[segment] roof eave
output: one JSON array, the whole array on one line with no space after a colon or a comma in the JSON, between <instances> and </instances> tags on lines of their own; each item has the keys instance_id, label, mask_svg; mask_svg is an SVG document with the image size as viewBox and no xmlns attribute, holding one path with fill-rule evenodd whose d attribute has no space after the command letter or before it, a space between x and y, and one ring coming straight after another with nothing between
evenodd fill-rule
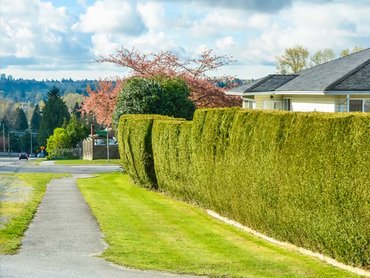
<instances>
[{"instance_id":1,"label":"roof eave","mask_svg":"<svg viewBox=\"0 0 370 278\"><path fill-rule=\"evenodd\" d=\"M353 90L351 91L325 91L325 94L332 95L349 95L347 94L354 95L370 95L370 90Z\"/></svg>"},{"instance_id":2,"label":"roof eave","mask_svg":"<svg viewBox=\"0 0 370 278\"><path fill-rule=\"evenodd\" d=\"M266 92L246 92L241 95L244 96L248 96L263 95L270 95L275 94L275 91L268 91Z\"/></svg>"},{"instance_id":3,"label":"roof eave","mask_svg":"<svg viewBox=\"0 0 370 278\"><path fill-rule=\"evenodd\" d=\"M233 91L226 91L225 94L227 95L242 96L245 94L241 91L239 92Z\"/></svg>"},{"instance_id":4,"label":"roof eave","mask_svg":"<svg viewBox=\"0 0 370 278\"><path fill-rule=\"evenodd\" d=\"M286 94L293 95L301 95L299 94L308 95L323 95L326 93L323 91L318 91L314 90L312 91L306 90L308 91L275 91L275 94L280 95Z\"/></svg>"}]
</instances>

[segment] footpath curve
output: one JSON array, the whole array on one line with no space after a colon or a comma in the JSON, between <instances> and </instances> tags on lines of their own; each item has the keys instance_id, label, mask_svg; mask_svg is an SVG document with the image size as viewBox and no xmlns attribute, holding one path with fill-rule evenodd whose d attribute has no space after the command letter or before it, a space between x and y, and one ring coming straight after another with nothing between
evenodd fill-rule
<instances>
[{"instance_id":1,"label":"footpath curve","mask_svg":"<svg viewBox=\"0 0 370 278\"><path fill-rule=\"evenodd\" d=\"M76 175L72 177L52 180L48 186L43 200L33 220L25 234L20 252L16 255L0 255L0 277L35 277L39 278L54 277L108 277L112 278L119 277L185 277L183 276L151 271L138 271L117 266L96 257L105 247L98 225L89 208L76 186L76 179L87 175Z\"/></svg>"}]
</instances>

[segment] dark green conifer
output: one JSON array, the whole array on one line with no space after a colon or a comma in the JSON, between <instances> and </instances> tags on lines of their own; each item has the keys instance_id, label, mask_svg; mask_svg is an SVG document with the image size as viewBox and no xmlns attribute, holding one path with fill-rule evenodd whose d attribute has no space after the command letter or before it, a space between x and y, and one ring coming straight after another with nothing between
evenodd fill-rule
<instances>
[{"instance_id":1,"label":"dark green conifer","mask_svg":"<svg viewBox=\"0 0 370 278\"><path fill-rule=\"evenodd\" d=\"M31 129L37 131L39 129L42 117L40 111L39 105L37 103L36 105L33 112L31 120Z\"/></svg>"},{"instance_id":2,"label":"dark green conifer","mask_svg":"<svg viewBox=\"0 0 370 278\"><path fill-rule=\"evenodd\" d=\"M60 92L57 87L53 87L48 93L47 100L43 112L38 134L38 141L40 145L45 145L48 137L53 134L54 129L63 125L64 119L69 121L70 117L67 106L60 96Z\"/></svg>"},{"instance_id":3,"label":"dark green conifer","mask_svg":"<svg viewBox=\"0 0 370 278\"><path fill-rule=\"evenodd\" d=\"M14 112L14 120L13 129L21 131L27 130L28 128L28 123L27 118L23 109L18 107L17 107L15 111Z\"/></svg>"}]
</instances>

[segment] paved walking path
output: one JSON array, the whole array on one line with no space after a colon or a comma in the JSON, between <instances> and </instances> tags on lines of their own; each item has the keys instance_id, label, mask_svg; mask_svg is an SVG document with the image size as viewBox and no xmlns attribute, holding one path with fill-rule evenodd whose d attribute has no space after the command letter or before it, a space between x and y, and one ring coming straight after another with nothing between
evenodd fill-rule
<instances>
[{"instance_id":1,"label":"paved walking path","mask_svg":"<svg viewBox=\"0 0 370 278\"><path fill-rule=\"evenodd\" d=\"M111 278L120 277L181 277L174 275L157 272L141 271L132 270L116 266L93 255L103 251L105 247L100 231L96 222L76 185L77 174L72 178L67 178L52 180L34 218L27 231L19 255L0 255L0 277L35 277L39 278L54 277L107 277Z\"/></svg>"}]
</instances>

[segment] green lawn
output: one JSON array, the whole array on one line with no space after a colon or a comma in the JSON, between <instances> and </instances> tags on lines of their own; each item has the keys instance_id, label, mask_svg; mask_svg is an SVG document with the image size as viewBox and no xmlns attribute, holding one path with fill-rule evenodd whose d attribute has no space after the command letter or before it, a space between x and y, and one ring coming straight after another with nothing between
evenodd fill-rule
<instances>
[{"instance_id":1,"label":"green lawn","mask_svg":"<svg viewBox=\"0 0 370 278\"><path fill-rule=\"evenodd\" d=\"M70 160L56 160L55 162L56 164L67 165L118 165L120 161L119 159L111 159L108 161L107 159L89 160L84 160L78 159L74 160L72 159Z\"/></svg>"},{"instance_id":2,"label":"green lawn","mask_svg":"<svg viewBox=\"0 0 370 278\"><path fill-rule=\"evenodd\" d=\"M1 220L0 233L0 254L14 254L20 246L23 235L28 226L31 221L44 194L46 189L46 185L51 179L60 177L66 175L58 174L37 174L33 173L31 174L24 174L6 175L0 174L1 195L0 202L0 216Z\"/></svg>"},{"instance_id":3,"label":"green lawn","mask_svg":"<svg viewBox=\"0 0 370 278\"><path fill-rule=\"evenodd\" d=\"M213 277L357 277L352 274L333 267L315 259L290 251L281 248L212 218L201 209L179 201L174 200L160 193L145 190L134 185L127 176L119 173L101 174L94 178L78 180L78 185L81 191L97 219L107 242L109 246L101 256L108 260L126 266L142 269L162 270L172 272L205 275Z\"/></svg>"}]
</instances>

